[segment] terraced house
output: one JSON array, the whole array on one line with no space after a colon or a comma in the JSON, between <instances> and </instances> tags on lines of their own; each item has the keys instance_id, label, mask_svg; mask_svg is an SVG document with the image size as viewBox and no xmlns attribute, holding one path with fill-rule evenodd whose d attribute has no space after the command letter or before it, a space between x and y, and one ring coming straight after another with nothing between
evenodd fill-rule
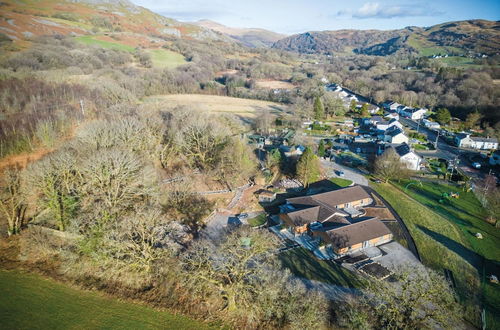
<instances>
[{"instance_id":1,"label":"terraced house","mask_svg":"<svg viewBox=\"0 0 500 330\"><path fill-rule=\"evenodd\" d=\"M351 187L314 195L293 198L287 199L285 204L280 207L281 212L278 217L282 223L281 227L287 236L308 248L313 249L319 245L326 246L327 254L333 259L370 247L386 243L392 240L393 234L379 219L365 216L364 207L372 204L373 200L363 187L355 185Z\"/></svg>"}]
</instances>

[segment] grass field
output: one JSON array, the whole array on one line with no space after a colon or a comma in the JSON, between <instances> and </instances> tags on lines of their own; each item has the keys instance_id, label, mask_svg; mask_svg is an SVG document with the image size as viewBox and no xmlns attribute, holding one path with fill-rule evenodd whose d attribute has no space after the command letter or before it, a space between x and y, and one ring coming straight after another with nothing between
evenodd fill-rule
<instances>
[{"instance_id":1,"label":"grass field","mask_svg":"<svg viewBox=\"0 0 500 330\"><path fill-rule=\"evenodd\" d=\"M333 262L328 262L319 260L309 251L303 248L297 248L286 251L280 254L279 257L285 267L286 267L295 275L299 277L341 286L346 287L358 287L362 285L362 280L353 273Z\"/></svg>"},{"instance_id":2,"label":"grass field","mask_svg":"<svg viewBox=\"0 0 500 330\"><path fill-rule=\"evenodd\" d=\"M477 244L484 244L496 251L489 251L488 255L495 256L498 252L498 247L492 247L490 242L480 243L474 242L467 226L479 226L484 229L483 225L477 222L477 217L482 213L481 208L471 196L461 195L461 201L455 205L437 205L438 201L435 201L440 190L457 191L457 188L450 189L444 186L428 184L427 188L416 187L417 192L421 188L421 193L412 192L409 187L409 196L399 189L389 184L378 184L372 186L378 192L389 202L404 221L414 239L423 262L427 265L440 271L446 269L451 270L457 283L457 291L465 303L473 296L480 300L481 290L484 296L483 301L489 312L487 319L490 325L499 321L494 318L500 304L499 286L480 281L483 276L483 266L494 267L495 264L486 262L481 255L482 249ZM486 236L489 231L485 231Z\"/></svg>"},{"instance_id":3,"label":"grass field","mask_svg":"<svg viewBox=\"0 0 500 330\"><path fill-rule=\"evenodd\" d=\"M212 95L190 94L177 94L173 95L159 95L146 98L144 102L156 102L168 108L174 108L179 106L183 106L202 111L224 114L233 114L245 122L256 117L260 114L266 111L275 115L280 114L288 110L288 106L277 103L265 101Z\"/></svg>"},{"instance_id":4,"label":"grass field","mask_svg":"<svg viewBox=\"0 0 500 330\"><path fill-rule=\"evenodd\" d=\"M134 51L134 47L116 42L106 41L96 39L94 36L87 35L83 36L75 37L75 40L88 45L95 45L103 48L116 49L130 52Z\"/></svg>"},{"instance_id":5,"label":"grass field","mask_svg":"<svg viewBox=\"0 0 500 330\"><path fill-rule=\"evenodd\" d=\"M183 316L157 310L137 304L118 301L96 293L78 290L42 277L38 275L22 273L18 271L8 271L0 270L0 328L5 329L209 329L208 325L195 321Z\"/></svg>"},{"instance_id":6,"label":"grass field","mask_svg":"<svg viewBox=\"0 0 500 330\"><path fill-rule=\"evenodd\" d=\"M161 68L174 68L180 65L187 63L184 57L180 54L169 50L163 49L151 49L146 51L151 57L154 67Z\"/></svg>"},{"instance_id":7,"label":"grass field","mask_svg":"<svg viewBox=\"0 0 500 330\"><path fill-rule=\"evenodd\" d=\"M295 86L289 82L280 80L259 80L256 82L256 86L260 88L269 89L291 89L295 88Z\"/></svg>"}]
</instances>

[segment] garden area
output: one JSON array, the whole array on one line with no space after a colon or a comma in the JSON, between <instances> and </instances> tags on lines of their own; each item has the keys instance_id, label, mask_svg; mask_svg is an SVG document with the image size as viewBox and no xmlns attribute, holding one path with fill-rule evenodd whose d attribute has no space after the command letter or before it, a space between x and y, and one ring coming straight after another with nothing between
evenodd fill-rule
<instances>
[{"instance_id":1,"label":"garden area","mask_svg":"<svg viewBox=\"0 0 500 330\"><path fill-rule=\"evenodd\" d=\"M339 159L335 162L351 167L357 167L366 165L367 163L366 159L359 155L349 151L345 151L340 153L336 156Z\"/></svg>"}]
</instances>

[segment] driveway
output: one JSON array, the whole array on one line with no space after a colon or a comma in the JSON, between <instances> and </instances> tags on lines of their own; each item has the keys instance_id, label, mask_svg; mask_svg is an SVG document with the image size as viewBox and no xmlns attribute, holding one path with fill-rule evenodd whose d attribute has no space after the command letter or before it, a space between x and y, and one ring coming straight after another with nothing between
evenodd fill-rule
<instances>
[{"instance_id":1,"label":"driveway","mask_svg":"<svg viewBox=\"0 0 500 330\"><path fill-rule=\"evenodd\" d=\"M246 219L240 219L234 214L227 213L223 212L218 212L210 218L206 224L205 228L201 232L201 236L206 237L213 239L219 238L221 234L225 233L232 228L235 228L243 224L246 224ZM252 218L258 215L261 212L248 212L248 218Z\"/></svg>"},{"instance_id":2,"label":"driveway","mask_svg":"<svg viewBox=\"0 0 500 330\"><path fill-rule=\"evenodd\" d=\"M350 180L359 185L368 186L368 181L364 175L359 170L344 166L329 160L321 159L321 163L323 167L326 171L327 176L330 178L336 177L340 177L337 174L340 169L344 172L344 176L341 177L342 178Z\"/></svg>"}]
</instances>

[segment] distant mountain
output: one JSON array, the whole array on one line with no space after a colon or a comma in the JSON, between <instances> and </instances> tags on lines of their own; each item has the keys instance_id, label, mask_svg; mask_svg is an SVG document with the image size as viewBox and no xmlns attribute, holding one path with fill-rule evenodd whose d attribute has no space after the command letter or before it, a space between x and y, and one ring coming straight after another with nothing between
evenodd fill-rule
<instances>
[{"instance_id":1,"label":"distant mountain","mask_svg":"<svg viewBox=\"0 0 500 330\"><path fill-rule=\"evenodd\" d=\"M268 47L272 46L275 42L285 37L285 35L263 29L251 28L235 28L226 26L210 20L200 20L192 24L194 24L209 29L219 32L241 43L246 46L251 47Z\"/></svg>"},{"instance_id":2,"label":"distant mountain","mask_svg":"<svg viewBox=\"0 0 500 330\"><path fill-rule=\"evenodd\" d=\"M231 39L213 31L199 26L164 17L145 8L136 5L126 0L46 0L42 2L37 0L1 0L0 5L0 35L3 42L7 38L21 45L35 36L49 34L98 35L112 36L131 46L147 46L165 39L180 38L204 40L221 40L230 41Z\"/></svg>"},{"instance_id":3,"label":"distant mountain","mask_svg":"<svg viewBox=\"0 0 500 330\"><path fill-rule=\"evenodd\" d=\"M346 30L330 31L308 32L287 37L276 42L272 48L276 48L303 53L312 53L329 54L349 52L372 55L389 55L398 52L411 52L426 56L441 54L482 54L491 55L500 53L500 25L499 21L475 20L452 22L435 25L428 28L412 27L396 30L383 31L377 30Z\"/></svg>"}]
</instances>

